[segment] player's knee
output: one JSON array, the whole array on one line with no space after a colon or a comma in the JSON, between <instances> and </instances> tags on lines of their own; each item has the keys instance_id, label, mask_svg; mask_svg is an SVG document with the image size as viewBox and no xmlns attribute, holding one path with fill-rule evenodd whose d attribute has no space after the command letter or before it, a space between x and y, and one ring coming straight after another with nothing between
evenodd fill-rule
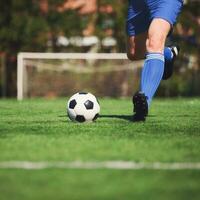
<instances>
[{"instance_id":1,"label":"player's knee","mask_svg":"<svg viewBox=\"0 0 200 200\"><path fill-rule=\"evenodd\" d=\"M136 50L132 49L128 51L127 54L128 59L133 61L134 59L135 61L135 51Z\"/></svg>"},{"instance_id":2,"label":"player's knee","mask_svg":"<svg viewBox=\"0 0 200 200\"><path fill-rule=\"evenodd\" d=\"M162 53L164 48L165 41L165 37L163 36L151 36L151 38L150 36L148 40L147 38L146 46L147 52L153 52Z\"/></svg>"}]
</instances>

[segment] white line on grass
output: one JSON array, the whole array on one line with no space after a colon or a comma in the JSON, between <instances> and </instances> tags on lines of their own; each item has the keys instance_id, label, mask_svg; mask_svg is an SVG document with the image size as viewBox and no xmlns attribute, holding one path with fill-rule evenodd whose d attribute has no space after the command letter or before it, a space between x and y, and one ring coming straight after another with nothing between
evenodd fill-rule
<instances>
[{"instance_id":1,"label":"white line on grass","mask_svg":"<svg viewBox=\"0 0 200 200\"><path fill-rule=\"evenodd\" d=\"M115 161L93 162L76 161L72 162L61 162L63 161L55 162L41 162L19 161L7 161L5 162L0 162L0 168L3 169L16 169L35 170L39 170L52 168L53 169L87 169L91 170L96 169L103 169L124 170L138 170L142 169L159 170L200 170L200 163L163 163L159 162L147 163L138 162L126 161Z\"/></svg>"}]
</instances>

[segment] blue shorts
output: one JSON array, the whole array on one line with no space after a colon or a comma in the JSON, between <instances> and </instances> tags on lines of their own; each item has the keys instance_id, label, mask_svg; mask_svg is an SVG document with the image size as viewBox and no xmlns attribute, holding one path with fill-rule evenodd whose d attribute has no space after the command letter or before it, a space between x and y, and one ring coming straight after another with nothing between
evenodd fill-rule
<instances>
[{"instance_id":1,"label":"blue shorts","mask_svg":"<svg viewBox=\"0 0 200 200\"><path fill-rule=\"evenodd\" d=\"M151 21L155 18L159 18L163 19L167 21L173 26L176 21L177 17L180 12L183 5L183 0L129 0L128 13L127 17L126 26L127 35L130 36L138 35L139 34L147 31L150 25Z\"/></svg>"}]
</instances>

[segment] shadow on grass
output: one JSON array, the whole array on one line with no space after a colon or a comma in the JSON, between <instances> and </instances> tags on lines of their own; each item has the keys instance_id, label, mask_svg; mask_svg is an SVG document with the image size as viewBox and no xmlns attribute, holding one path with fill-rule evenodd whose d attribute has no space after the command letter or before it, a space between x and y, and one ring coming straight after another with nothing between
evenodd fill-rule
<instances>
[{"instance_id":1,"label":"shadow on grass","mask_svg":"<svg viewBox=\"0 0 200 200\"><path fill-rule=\"evenodd\" d=\"M129 115L100 115L99 118L112 118L121 119L129 121L133 121L133 116ZM57 117L62 118L66 118L67 119L67 116L65 115L61 115ZM64 122L68 121L67 120L63 121L65 120L61 121Z\"/></svg>"},{"instance_id":2,"label":"shadow on grass","mask_svg":"<svg viewBox=\"0 0 200 200\"><path fill-rule=\"evenodd\" d=\"M138 122L138 121L134 119L133 115L100 115L99 118L113 118L120 119L132 122ZM155 117L155 115L148 115L148 117Z\"/></svg>"},{"instance_id":3,"label":"shadow on grass","mask_svg":"<svg viewBox=\"0 0 200 200\"><path fill-rule=\"evenodd\" d=\"M67 117L67 115L60 115L57 117L62 118Z\"/></svg>"},{"instance_id":4,"label":"shadow on grass","mask_svg":"<svg viewBox=\"0 0 200 200\"><path fill-rule=\"evenodd\" d=\"M133 115L120 115L114 114L116 115L100 115L99 118L105 118L118 119L125 120L131 122L137 122L137 120L134 120ZM61 115L57 117L64 118L65 116L66 120L62 120L62 122L66 122L64 123L69 122L67 120L67 116L65 115ZM155 115L148 115L148 117L155 117Z\"/></svg>"},{"instance_id":5,"label":"shadow on grass","mask_svg":"<svg viewBox=\"0 0 200 200\"><path fill-rule=\"evenodd\" d=\"M133 119L133 116L131 115L100 115L99 118L111 118L122 119L127 121L131 121L132 123Z\"/></svg>"}]
</instances>

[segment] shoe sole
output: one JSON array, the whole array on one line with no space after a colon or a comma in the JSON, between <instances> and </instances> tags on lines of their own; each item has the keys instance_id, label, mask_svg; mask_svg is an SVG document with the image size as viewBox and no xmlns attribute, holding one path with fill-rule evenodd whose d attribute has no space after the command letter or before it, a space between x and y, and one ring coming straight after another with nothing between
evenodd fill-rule
<instances>
[{"instance_id":1,"label":"shoe sole","mask_svg":"<svg viewBox=\"0 0 200 200\"><path fill-rule=\"evenodd\" d=\"M174 68L174 63L176 59L179 54L180 50L181 49L177 46L178 47L172 47L172 51L174 55L174 58L170 61L166 62L168 61L165 61L164 73L163 74L162 80L166 80L170 78L173 74Z\"/></svg>"}]
</instances>

